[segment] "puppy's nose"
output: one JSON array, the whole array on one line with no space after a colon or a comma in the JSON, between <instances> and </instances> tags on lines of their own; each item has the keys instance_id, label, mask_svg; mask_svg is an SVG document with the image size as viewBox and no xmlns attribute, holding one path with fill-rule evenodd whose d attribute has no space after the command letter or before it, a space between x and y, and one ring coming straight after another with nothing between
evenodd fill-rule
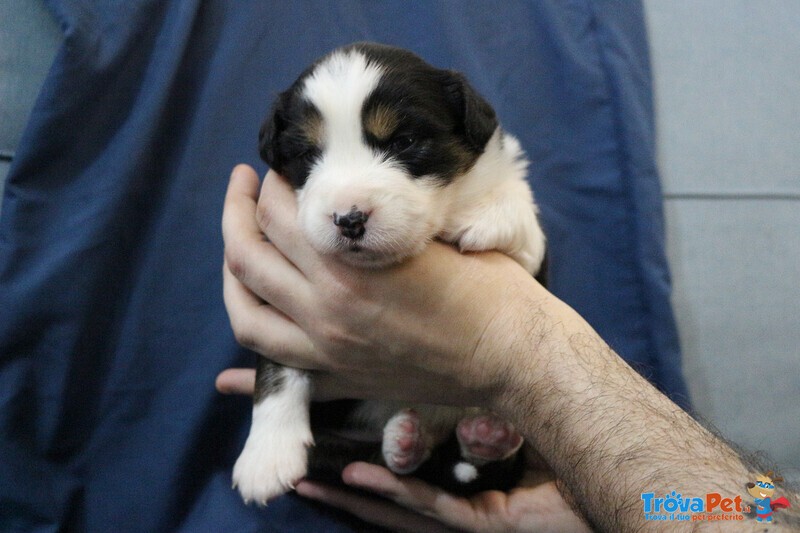
<instances>
[{"instance_id":1,"label":"puppy's nose","mask_svg":"<svg viewBox=\"0 0 800 533\"><path fill-rule=\"evenodd\" d=\"M364 225L368 219L369 215L353 207L347 214L341 215L334 213L333 218L334 224L339 227L342 235L352 239L360 239L365 233L366 229Z\"/></svg>"}]
</instances>

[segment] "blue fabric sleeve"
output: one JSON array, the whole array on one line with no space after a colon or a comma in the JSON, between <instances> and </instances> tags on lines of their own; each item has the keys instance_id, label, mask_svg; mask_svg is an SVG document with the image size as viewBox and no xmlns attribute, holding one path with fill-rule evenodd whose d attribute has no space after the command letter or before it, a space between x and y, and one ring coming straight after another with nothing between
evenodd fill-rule
<instances>
[{"instance_id":1,"label":"blue fabric sleeve","mask_svg":"<svg viewBox=\"0 0 800 533\"><path fill-rule=\"evenodd\" d=\"M214 391L214 378L223 368L252 364L252 357L235 344L221 298L221 211L230 168L242 161L266 171L257 154L257 133L272 101L312 60L336 46L358 40L375 40L410 48L438 66L462 70L495 107L506 129L518 136L531 157L531 178L550 240L550 289L580 312L623 357L674 398L686 404L665 259L660 189L655 165L651 86L642 10L639 2L551 1L506 1L489 8L479 2L266 2L262 0L125 0L48 0L65 39L40 95L10 171L0 222L0 531L351 531L335 514L288 495L265 509L244 506L230 486L231 467L246 438L250 404L247 398L222 397Z\"/></svg>"}]
</instances>

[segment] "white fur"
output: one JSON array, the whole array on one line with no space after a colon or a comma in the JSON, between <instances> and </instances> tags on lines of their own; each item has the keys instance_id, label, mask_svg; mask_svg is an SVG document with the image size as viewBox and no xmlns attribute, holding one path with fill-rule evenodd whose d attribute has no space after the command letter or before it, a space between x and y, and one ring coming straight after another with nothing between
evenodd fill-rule
<instances>
[{"instance_id":1,"label":"white fur","mask_svg":"<svg viewBox=\"0 0 800 533\"><path fill-rule=\"evenodd\" d=\"M439 236L445 241L458 243L461 251L476 251L495 250L505 253L521 264L527 271L535 274L540 268L545 252L545 237L537 218L538 210L534 202L532 193L525 179L528 163L516 138L498 129L487 144L485 151L470 170L451 184L451 209Z\"/></svg>"},{"instance_id":2,"label":"white fur","mask_svg":"<svg viewBox=\"0 0 800 533\"><path fill-rule=\"evenodd\" d=\"M236 462L233 472L233 486L237 487L245 502L253 501L264 506L267 501L294 488L294 483L305 476L307 468L307 448L314 444L309 422L310 381L308 376L300 370L285 368L283 387L265 398L254 406L251 429L243 451Z\"/></svg>"},{"instance_id":3,"label":"white fur","mask_svg":"<svg viewBox=\"0 0 800 533\"><path fill-rule=\"evenodd\" d=\"M469 463L465 462L460 462L455 465L453 471L454 477L459 481L463 483L468 483L473 481L478 478L478 473L477 468L473 465Z\"/></svg>"},{"instance_id":4,"label":"white fur","mask_svg":"<svg viewBox=\"0 0 800 533\"><path fill-rule=\"evenodd\" d=\"M314 168L305 186L298 195L298 216L307 237L316 250L325 254L338 254L351 263L361 266L383 266L420 253L437 230L436 194L432 183L414 183L399 169L364 153L360 164L355 162L356 151L343 157L327 153ZM353 206L369 215L366 234L358 243L361 251L351 254L349 247L332 221L333 213L346 214Z\"/></svg>"}]
</instances>

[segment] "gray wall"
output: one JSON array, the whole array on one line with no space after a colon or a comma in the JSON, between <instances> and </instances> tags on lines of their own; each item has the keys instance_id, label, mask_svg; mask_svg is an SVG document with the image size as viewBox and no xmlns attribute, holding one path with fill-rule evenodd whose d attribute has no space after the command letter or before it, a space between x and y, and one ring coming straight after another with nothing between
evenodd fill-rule
<instances>
[{"instance_id":1,"label":"gray wall","mask_svg":"<svg viewBox=\"0 0 800 533\"><path fill-rule=\"evenodd\" d=\"M27 0L0 0L0 198L2 198L3 185L9 168L9 161L18 143L29 114L42 82L48 70L61 38L57 25L45 8L41 1Z\"/></svg>"},{"instance_id":2,"label":"gray wall","mask_svg":"<svg viewBox=\"0 0 800 533\"><path fill-rule=\"evenodd\" d=\"M656 94L659 160L665 193L669 256L674 278L674 301L685 357L685 372L697 411L731 439L752 450L764 450L785 470L800 469L800 210L800 1L788 0L645 0Z\"/></svg>"}]
</instances>

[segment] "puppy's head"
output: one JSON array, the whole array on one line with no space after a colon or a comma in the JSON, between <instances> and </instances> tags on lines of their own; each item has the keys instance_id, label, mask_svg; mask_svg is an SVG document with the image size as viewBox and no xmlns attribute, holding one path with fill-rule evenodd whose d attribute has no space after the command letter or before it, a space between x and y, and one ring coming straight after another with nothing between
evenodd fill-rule
<instances>
[{"instance_id":1,"label":"puppy's head","mask_svg":"<svg viewBox=\"0 0 800 533\"><path fill-rule=\"evenodd\" d=\"M288 90L280 94L260 132L260 153L269 166L287 178L298 192L299 221L309 241L320 253L335 254L350 263L361 266L383 266L420 252L427 242L440 232L447 209L447 186L471 168L497 127L494 111L457 72L436 69L406 50L361 42L335 51L310 67Z\"/></svg>"}]
</instances>

